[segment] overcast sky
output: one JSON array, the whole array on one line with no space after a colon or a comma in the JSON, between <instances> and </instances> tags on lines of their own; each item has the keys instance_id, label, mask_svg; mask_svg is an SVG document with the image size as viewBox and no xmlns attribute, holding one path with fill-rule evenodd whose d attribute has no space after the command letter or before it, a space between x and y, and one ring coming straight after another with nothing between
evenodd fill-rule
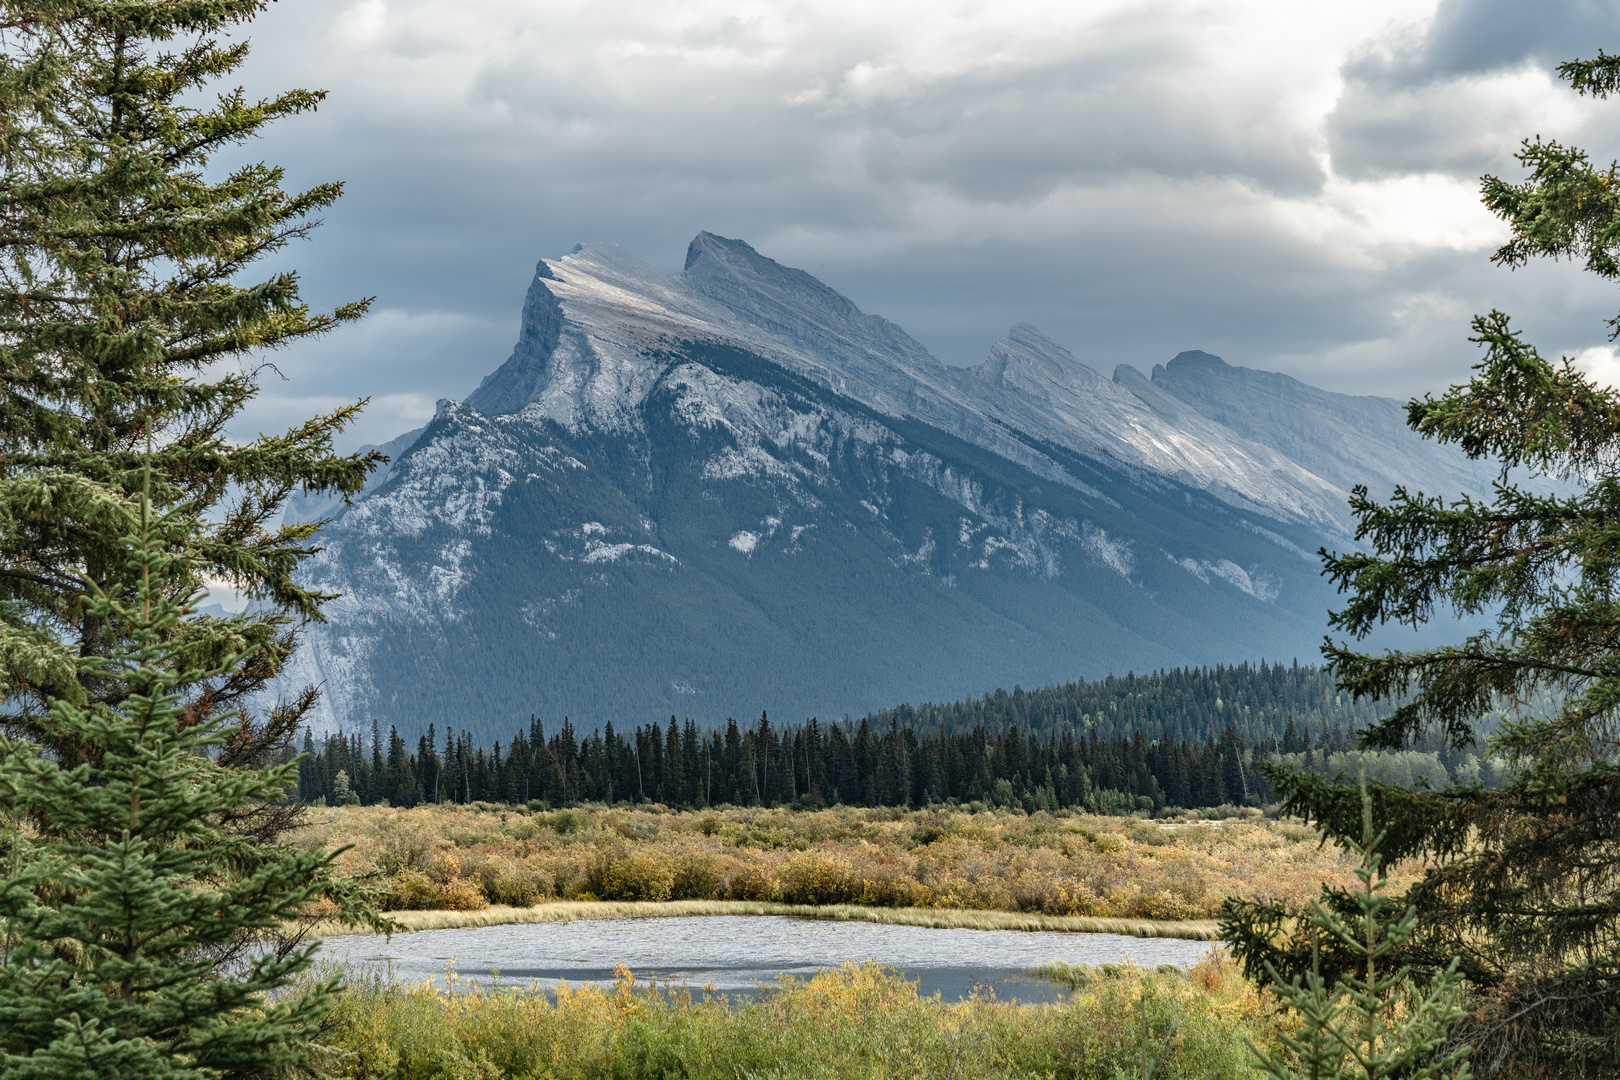
<instances>
[{"instance_id":1,"label":"overcast sky","mask_svg":"<svg viewBox=\"0 0 1620 1080\"><path fill-rule=\"evenodd\" d=\"M1145 370L1193 347L1345 392L1403 397L1462 379L1477 355L1465 339L1470 315L1501 306L1548 352L1570 352L1620 380L1602 321L1620 309L1620 292L1563 263L1510 273L1488 262L1505 231L1477 202L1481 173L1518 177L1517 141L1534 133L1584 146L1605 162L1620 153L1620 103L1581 100L1554 78L1557 61L1620 48L1620 0L1457 0L1058 2L647 0L279 0L250 29L255 54L241 77L253 93L300 85L331 91L317 116L284 121L248 152L286 166L293 185L342 178L348 193L312 239L287 253L317 305L376 295L375 315L320 344L286 353L244 427L273 429L360 394L373 402L351 442L382 441L427 419L438 397L463 397L508 355L533 264L584 241L611 241L673 273L699 229L743 239L900 324L949 364L976 364L1012 322L1032 322L1104 372L1125 361Z\"/></svg>"}]
</instances>

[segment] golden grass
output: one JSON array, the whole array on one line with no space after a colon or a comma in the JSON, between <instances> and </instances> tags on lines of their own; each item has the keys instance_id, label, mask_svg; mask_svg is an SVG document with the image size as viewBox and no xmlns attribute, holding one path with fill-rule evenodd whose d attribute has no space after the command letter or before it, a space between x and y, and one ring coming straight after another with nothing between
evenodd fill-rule
<instances>
[{"instance_id":1,"label":"golden grass","mask_svg":"<svg viewBox=\"0 0 1620 1080\"><path fill-rule=\"evenodd\" d=\"M758 996L700 999L637 986L626 970L612 987L558 987L554 995L475 985L391 984L381 974L357 975L322 1029L320 1071L353 1080L492 1080L497 1077L735 1080L739 1077L910 1080L926 1077L954 1080L1096 1080L1141 1075L1206 1080L1260 1080L1245 1044L1276 1045L1279 1016L1229 962L1213 952L1190 971L1171 975L1125 968L1102 972L1054 1005L1013 1005L979 994L958 1003L919 994L916 984L873 965L851 965L804 980L785 979Z\"/></svg>"},{"instance_id":2,"label":"golden grass","mask_svg":"<svg viewBox=\"0 0 1620 1080\"><path fill-rule=\"evenodd\" d=\"M764 913L928 926L1081 930L1212 938L1214 919L1225 896L1307 901L1326 883L1351 884L1353 861L1303 824L1248 816L1214 823L946 808L911 811L838 807L818 812L737 807L678 812L659 806L588 807L547 812L483 804L469 806L313 808L297 840L312 847L347 848L338 860L340 872L374 874L398 920L410 929L566 919ZM1398 866L1396 887L1413 878L1416 866Z\"/></svg>"},{"instance_id":3,"label":"golden grass","mask_svg":"<svg viewBox=\"0 0 1620 1080\"><path fill-rule=\"evenodd\" d=\"M407 932L441 929L585 920L730 915L753 916L772 915L835 921L855 921L945 929L1007 930L1036 930L1084 933L1109 933L1140 937L1161 937L1213 941L1218 939L1214 920L1165 921L936 908L884 908L845 904L821 906L758 901L688 900L655 902L557 901L526 907L493 905L474 911L411 910L391 912L388 916ZM315 934L324 938L356 933L355 929L328 923L316 926Z\"/></svg>"}]
</instances>

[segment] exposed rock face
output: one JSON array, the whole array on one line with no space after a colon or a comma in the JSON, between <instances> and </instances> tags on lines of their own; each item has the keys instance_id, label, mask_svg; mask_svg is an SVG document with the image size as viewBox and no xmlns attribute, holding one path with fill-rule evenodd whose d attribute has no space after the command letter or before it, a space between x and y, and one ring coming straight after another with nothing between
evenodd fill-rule
<instances>
[{"instance_id":1,"label":"exposed rock face","mask_svg":"<svg viewBox=\"0 0 1620 1080\"><path fill-rule=\"evenodd\" d=\"M1130 669L1315 654L1329 598L1310 550L1345 529L1344 495L1363 465L1472 483L1430 446L1382 448L1396 403L1339 397L1188 353L1146 378L1125 366L1106 379L1029 325L1015 326L979 368L948 369L898 327L743 243L700 233L680 276L664 274L605 244L539 264L512 356L463 403L443 402L430 425L389 445L394 461L351 506L298 506L288 513L333 517L310 580L343 595L297 655L284 689L322 681L327 726L379 718L413 732L431 722L498 738L530 715L637 723L673 713L711 720L757 712L828 717L881 705ZM1289 434L1265 431L1267 411L1293 412Z\"/></svg>"},{"instance_id":2,"label":"exposed rock face","mask_svg":"<svg viewBox=\"0 0 1620 1080\"><path fill-rule=\"evenodd\" d=\"M1489 494L1493 477L1489 469L1472 462L1453 449L1422 439L1407 426L1405 406L1381 397L1354 397L1321 390L1282 374L1230 366L1217 356L1195 350L1181 353L1167 364L1154 366L1151 383L1210 420L1288 457L1343 492L1364 483L1380 498L1399 485L1430 492Z\"/></svg>"}]
</instances>

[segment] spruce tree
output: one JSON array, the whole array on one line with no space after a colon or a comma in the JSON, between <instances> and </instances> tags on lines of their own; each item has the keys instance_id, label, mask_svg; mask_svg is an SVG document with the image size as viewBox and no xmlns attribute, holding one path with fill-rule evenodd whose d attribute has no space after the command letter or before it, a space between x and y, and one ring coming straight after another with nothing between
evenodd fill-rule
<instances>
[{"instance_id":1,"label":"spruce tree","mask_svg":"<svg viewBox=\"0 0 1620 1080\"><path fill-rule=\"evenodd\" d=\"M296 643L294 620L319 619L325 596L299 584L293 572L313 550L314 525L280 525L280 507L294 491L357 492L377 458L334 454L331 438L355 415L360 403L312 419L285 433L235 442L227 430L256 393L266 351L328 331L364 313L365 301L320 314L303 303L291 271L247 279L253 262L306 235L342 191L335 182L288 194L281 169L261 163L228 164L224 158L275 120L315 109L324 93L299 89L259 101L229 89L208 105L201 95L245 60L248 44L226 38L265 9L268 0L0 0L0 505L0 728L37 739L70 765L88 751L47 721L47 702L66 701L78 707L118 706L128 686L102 674L102 662L123 647L118 627L86 603L90 586L107 589L123 562L118 513L142 484L142 440L152 436L153 499L168 510L162 541L186 556L166 584L173 597L190 596L202 582L223 582L257 601L254 613L229 619L187 618L164 625L189 666L219 673L190 687L185 705L192 723L236 718L215 755L227 763L260 764L285 750L316 693L310 688L271 708L253 707ZM272 835L286 824L285 813L246 809L242 826ZM227 669L225 655L247 657Z\"/></svg>"},{"instance_id":2,"label":"spruce tree","mask_svg":"<svg viewBox=\"0 0 1620 1080\"><path fill-rule=\"evenodd\" d=\"M230 676L248 657L227 654L216 668L193 668L194 651L179 632L189 594L175 590L196 571L183 549L188 522L183 511L154 519L144 498L136 508L109 502L104 520L126 524L121 560L104 567L107 585L82 578L85 609L119 645L110 654L84 663L116 704L43 694L47 711L35 721L37 730L80 751L71 764L45 752L33 741L0 733L0 808L3 812L4 870L0 880L0 1076L40 1078L118 1077L127 1080L263 1076L299 1063L336 987L329 981L269 1003L265 998L309 965L312 946L262 951L221 969L217 952L299 916L303 903L323 890L331 856L292 846L243 852L253 842L225 826L231 816L254 804L280 800L297 779L291 763L258 770L220 764L213 756L230 741L229 717L186 707L196 686Z\"/></svg>"},{"instance_id":3,"label":"spruce tree","mask_svg":"<svg viewBox=\"0 0 1620 1080\"><path fill-rule=\"evenodd\" d=\"M1313 901L1304 912L1302 931L1313 941L1311 970L1286 982L1273 966L1266 968L1274 992L1300 1020L1298 1030L1280 1038L1287 1053L1268 1053L1249 1043L1261 1070L1273 1080L1469 1080L1470 1072L1463 1048L1446 1049L1451 1028L1463 1014L1458 1002L1461 981L1455 960L1421 992L1413 990L1411 971L1393 959L1417 930L1417 912L1385 894L1384 866L1363 770L1359 780L1362 809L1361 839L1345 842L1359 861L1356 890L1338 893L1336 905ZM1321 971L1320 946L1325 938L1354 964L1331 985Z\"/></svg>"},{"instance_id":4,"label":"spruce tree","mask_svg":"<svg viewBox=\"0 0 1620 1080\"><path fill-rule=\"evenodd\" d=\"M1332 624L1358 640L1385 621L1419 626L1440 608L1487 627L1453 646L1373 655L1330 640L1323 649L1343 689L1400 706L1360 735L1365 749L1403 749L1432 731L1458 750L1475 745L1485 721L1506 710L1486 745L1511 766L1511 781L1496 790L1475 783L1432 792L1373 785L1371 796L1388 859L1423 858L1424 877L1407 895L1418 922L1394 959L1424 978L1438 975L1456 955L1469 990L1465 1037L1474 1044L1473 1069L1483 1075L1611 1075L1620 1070L1620 577L1620 394L1585 377L1568 359L1550 363L1517 333L1503 312L1476 318L1473 338L1486 352L1469 383L1408 405L1414 430L1502 468L1491 498L1451 500L1400 489L1384 504L1357 488L1352 503L1366 551L1325 557L1327 572L1349 599ZM1486 176L1483 200L1513 231L1494 259L1513 268L1538 255L1579 260L1603 278L1620 279L1620 171L1594 165L1583 151L1538 139L1523 144L1519 157L1531 174L1518 184ZM1285 905L1227 903L1223 932L1250 973L1304 974L1313 964L1308 921ZM1326 776L1272 769L1270 778L1287 811L1316 820L1328 835L1346 844L1361 831L1357 791ZM1620 89L1620 58L1600 53L1596 60L1565 63L1559 72L1580 93L1604 97ZM1321 953L1330 982L1354 966L1355 956L1339 948ZM1570 494L1548 494L1548 477L1564 480Z\"/></svg>"}]
</instances>

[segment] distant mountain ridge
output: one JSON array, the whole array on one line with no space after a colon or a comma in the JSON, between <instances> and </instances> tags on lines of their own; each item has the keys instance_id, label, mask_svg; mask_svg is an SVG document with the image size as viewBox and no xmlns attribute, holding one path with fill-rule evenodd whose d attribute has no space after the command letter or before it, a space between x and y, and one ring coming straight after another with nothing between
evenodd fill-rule
<instances>
[{"instance_id":1,"label":"distant mountain ridge","mask_svg":"<svg viewBox=\"0 0 1620 1080\"><path fill-rule=\"evenodd\" d=\"M536 268L514 353L462 403L442 402L432 423L389 444L394 459L350 508L304 502L289 515L334 515L309 579L343 595L297 655L283 687L322 682L327 727L379 717L408 729L434 722L483 734L508 730L513 716L570 714L577 722L639 722L672 712L712 720L769 709L786 717L858 713L902 701L967 696L999 686L1222 661L1314 656L1330 597L1311 551L1350 528L1343 500L1354 482L1482 493L1489 484L1462 456L1411 435L1398 402L1337 395L1190 351L1145 376L1123 364L1109 380L1030 325L1014 326L979 368L947 368L900 328L742 242L699 233L680 276L661 273L610 245L589 245Z\"/></svg>"}]
</instances>

